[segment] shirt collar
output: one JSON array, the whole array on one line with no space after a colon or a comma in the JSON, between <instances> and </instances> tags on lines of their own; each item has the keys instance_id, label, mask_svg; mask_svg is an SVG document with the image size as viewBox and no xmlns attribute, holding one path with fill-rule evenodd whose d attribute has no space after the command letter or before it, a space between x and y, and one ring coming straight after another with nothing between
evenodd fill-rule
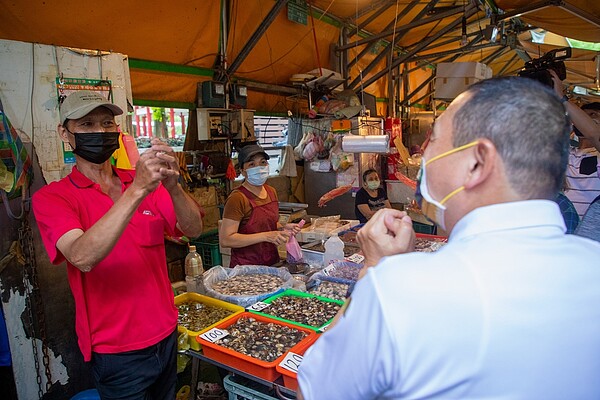
<instances>
[{"instance_id":1,"label":"shirt collar","mask_svg":"<svg viewBox=\"0 0 600 400\"><path fill-rule=\"evenodd\" d=\"M69 178L72 184L78 188L84 188L93 186L96 183L90 179L78 170L76 166L74 166L70 175L69 174ZM128 185L133 181L133 176L130 171L118 169L113 166L112 168L119 178L123 184Z\"/></svg>"},{"instance_id":2,"label":"shirt collar","mask_svg":"<svg viewBox=\"0 0 600 400\"><path fill-rule=\"evenodd\" d=\"M466 215L456 224L449 237L449 241L459 240L478 235L491 232L518 229L538 227L542 226L554 228L562 232L566 232L566 227L558 205L554 201L546 200L528 200L526 201L520 201L496 204L477 208Z\"/></svg>"}]
</instances>

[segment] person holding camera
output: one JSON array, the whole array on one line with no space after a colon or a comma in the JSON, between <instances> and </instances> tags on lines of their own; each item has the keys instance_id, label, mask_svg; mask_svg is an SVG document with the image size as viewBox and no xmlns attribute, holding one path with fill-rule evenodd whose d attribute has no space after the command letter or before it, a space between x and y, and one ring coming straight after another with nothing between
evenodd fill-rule
<instances>
[{"instance_id":1,"label":"person holding camera","mask_svg":"<svg viewBox=\"0 0 600 400\"><path fill-rule=\"evenodd\" d=\"M569 101L563 93L563 84L555 71L549 70L552 77L555 92L560 96L574 127L575 136L578 142L578 146L570 148L566 177L567 186L565 194L573 203L580 218L582 218L593 200L600 195L600 180L598 168L598 156L600 149L600 103L596 102L585 104L581 108Z\"/></svg>"}]
</instances>

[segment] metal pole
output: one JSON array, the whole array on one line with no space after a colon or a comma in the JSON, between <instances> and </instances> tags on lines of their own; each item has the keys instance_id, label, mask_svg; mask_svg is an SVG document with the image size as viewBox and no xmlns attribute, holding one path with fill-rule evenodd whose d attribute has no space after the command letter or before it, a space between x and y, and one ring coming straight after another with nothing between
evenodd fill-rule
<instances>
[{"instance_id":1,"label":"metal pole","mask_svg":"<svg viewBox=\"0 0 600 400\"><path fill-rule=\"evenodd\" d=\"M596 26L600 27L600 18L571 4L570 4L565 1L561 1L559 7L582 19L583 19L592 24Z\"/></svg>"},{"instance_id":2,"label":"metal pole","mask_svg":"<svg viewBox=\"0 0 600 400\"><path fill-rule=\"evenodd\" d=\"M516 58L520 57L519 56L518 54L514 54L513 56L504 66L498 73L497 76L502 76L509 66L513 64Z\"/></svg>"},{"instance_id":3,"label":"metal pole","mask_svg":"<svg viewBox=\"0 0 600 400\"><path fill-rule=\"evenodd\" d=\"M421 90L427 85L435 78L435 74L431 74L433 75L431 76L424 81L414 90L409 94L400 102L400 106L402 106L407 105L409 100L413 97Z\"/></svg>"},{"instance_id":4,"label":"metal pole","mask_svg":"<svg viewBox=\"0 0 600 400\"><path fill-rule=\"evenodd\" d=\"M348 68L350 68L370 51L371 46L366 46L360 53L349 62ZM419 4L419 0L414 0L404 8L398 15L397 20L399 20L403 17L418 4ZM392 29L397 18L394 18L383 30L386 31ZM347 39L344 45L348 43ZM348 50L343 50L346 51Z\"/></svg>"},{"instance_id":5,"label":"metal pole","mask_svg":"<svg viewBox=\"0 0 600 400\"><path fill-rule=\"evenodd\" d=\"M404 62L436 40L454 29L462 22L462 16L450 23L431 37L422 41L419 45L407 53L402 55L393 61L392 68ZM369 86L382 77L387 72L384 70L378 72L361 85L365 88ZM465 13L465 17L468 18L477 12L477 6L466 8ZM349 85L351 88L356 81Z\"/></svg>"},{"instance_id":6,"label":"metal pole","mask_svg":"<svg viewBox=\"0 0 600 400\"><path fill-rule=\"evenodd\" d=\"M387 56L389 52L393 50L390 45L385 48L382 52L375 57L368 66L364 69L363 74L369 73L382 59L382 58ZM439 0L432 0L427 6L418 13L413 20L413 22L418 20L430 10ZM350 88L353 88L363 77L356 77L349 85ZM400 40L408 31L403 31L395 36L396 40Z\"/></svg>"},{"instance_id":7,"label":"metal pole","mask_svg":"<svg viewBox=\"0 0 600 400\"><path fill-rule=\"evenodd\" d=\"M397 0L386 0L377 4L371 5L364 8L357 13L359 18L364 15L373 10L380 4L382 4L380 8L370 16L364 20L361 24L357 24L356 30L359 31L365 27L371 22L382 14L386 10L394 4ZM358 22L354 20L355 24Z\"/></svg>"},{"instance_id":8,"label":"metal pole","mask_svg":"<svg viewBox=\"0 0 600 400\"><path fill-rule=\"evenodd\" d=\"M267 29L279 13L282 8L287 4L288 0L277 0L277 3L273 7L254 33L252 35L230 66L227 71L227 75L232 76L257 43Z\"/></svg>"},{"instance_id":9,"label":"metal pole","mask_svg":"<svg viewBox=\"0 0 600 400\"><path fill-rule=\"evenodd\" d=\"M458 14L463 13L464 9L461 5L459 7L440 13L428 18L424 18L420 20L414 20L409 23L396 28L379 33L358 41L350 43L343 48L339 48L338 50L344 50L353 47L372 42L397 33L409 30L413 28L421 26ZM432 0L432 3L437 3L439 0Z\"/></svg>"}]
</instances>

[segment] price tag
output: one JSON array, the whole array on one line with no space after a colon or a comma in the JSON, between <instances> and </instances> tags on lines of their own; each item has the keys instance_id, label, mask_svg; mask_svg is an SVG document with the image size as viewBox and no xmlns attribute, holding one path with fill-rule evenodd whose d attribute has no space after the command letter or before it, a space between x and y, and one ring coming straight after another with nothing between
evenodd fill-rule
<instances>
[{"instance_id":1,"label":"price tag","mask_svg":"<svg viewBox=\"0 0 600 400\"><path fill-rule=\"evenodd\" d=\"M248 310L257 311L257 312L262 310L269 306L269 305L270 304L259 301L260 302L257 302L247 308Z\"/></svg>"},{"instance_id":2,"label":"price tag","mask_svg":"<svg viewBox=\"0 0 600 400\"><path fill-rule=\"evenodd\" d=\"M329 276L331 272L335 269L335 266L332 264L330 264L330 265L322 270L325 275Z\"/></svg>"},{"instance_id":3,"label":"price tag","mask_svg":"<svg viewBox=\"0 0 600 400\"><path fill-rule=\"evenodd\" d=\"M359 264L363 262L365 258L363 255L356 253L346 258L346 260Z\"/></svg>"},{"instance_id":4,"label":"price tag","mask_svg":"<svg viewBox=\"0 0 600 400\"><path fill-rule=\"evenodd\" d=\"M210 342L213 343L220 339L225 337L229 335L229 331L216 328L214 328L200 335L201 338Z\"/></svg>"},{"instance_id":5,"label":"price tag","mask_svg":"<svg viewBox=\"0 0 600 400\"><path fill-rule=\"evenodd\" d=\"M324 327L319 328L319 331L322 333L326 331L330 325L330 322L329 324L322 326Z\"/></svg>"},{"instance_id":6,"label":"price tag","mask_svg":"<svg viewBox=\"0 0 600 400\"><path fill-rule=\"evenodd\" d=\"M288 352L284 358L280 363L279 366L288 370L292 372L297 373L299 367L304 357L300 355L292 352Z\"/></svg>"}]
</instances>

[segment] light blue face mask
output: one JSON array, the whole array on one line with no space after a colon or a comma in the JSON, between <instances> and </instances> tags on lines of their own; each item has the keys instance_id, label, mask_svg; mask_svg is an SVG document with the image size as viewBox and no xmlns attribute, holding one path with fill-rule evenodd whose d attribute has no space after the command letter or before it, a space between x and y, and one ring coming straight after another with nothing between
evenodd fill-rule
<instances>
[{"instance_id":1,"label":"light blue face mask","mask_svg":"<svg viewBox=\"0 0 600 400\"><path fill-rule=\"evenodd\" d=\"M269 166L268 165L264 166L259 166L250 168L246 170L246 179L248 183L254 186L261 186L265 183L268 178L269 174Z\"/></svg>"},{"instance_id":2,"label":"light blue face mask","mask_svg":"<svg viewBox=\"0 0 600 400\"><path fill-rule=\"evenodd\" d=\"M378 189L380 185L380 181L378 180L374 181L368 181L367 184L368 189L373 190L374 190Z\"/></svg>"}]
</instances>

